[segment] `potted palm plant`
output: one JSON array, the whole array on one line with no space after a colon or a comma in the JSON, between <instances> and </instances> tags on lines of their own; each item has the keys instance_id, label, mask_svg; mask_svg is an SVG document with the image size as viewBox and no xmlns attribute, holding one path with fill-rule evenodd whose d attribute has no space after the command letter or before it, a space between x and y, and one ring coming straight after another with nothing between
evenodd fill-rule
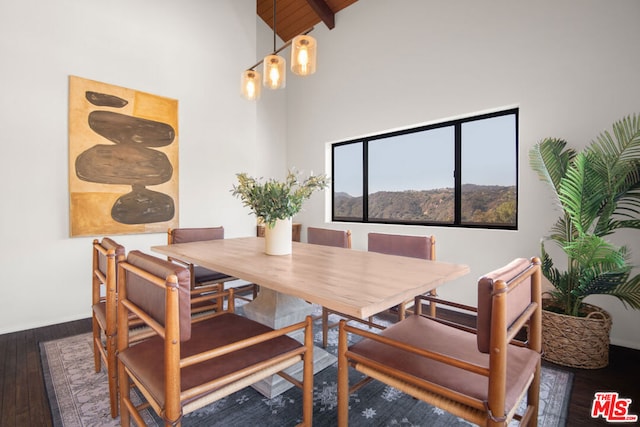
<instances>
[{"instance_id":1,"label":"potted palm plant","mask_svg":"<svg viewBox=\"0 0 640 427\"><path fill-rule=\"evenodd\" d=\"M265 223L265 250L268 255L282 255L291 253L291 225L292 217L302 209L303 202L312 196L314 191L323 189L328 186L328 180L326 175L310 175L302 180L299 172L295 170L289 170L285 179L281 181L272 178L266 180L249 176L245 173L236 174L238 183L233 186L231 191L233 195L240 198L245 206L249 207L258 220Z\"/></svg>"},{"instance_id":2,"label":"potted palm plant","mask_svg":"<svg viewBox=\"0 0 640 427\"><path fill-rule=\"evenodd\" d=\"M633 276L627 246L615 246L606 238L616 231L625 228L640 229L640 118L634 115L625 118L613 124L613 134L605 131L580 153L568 147L566 141L555 138L546 138L531 148L529 155L531 168L552 188L562 213L541 244L542 271L553 287L543 302L543 343L545 359L561 365L584 368L599 368L608 365L609 336L611 317L605 310L583 302L586 297L597 294L615 296L627 307L640 310L640 275ZM551 242L563 253L562 269L556 266L544 243Z\"/></svg>"}]
</instances>

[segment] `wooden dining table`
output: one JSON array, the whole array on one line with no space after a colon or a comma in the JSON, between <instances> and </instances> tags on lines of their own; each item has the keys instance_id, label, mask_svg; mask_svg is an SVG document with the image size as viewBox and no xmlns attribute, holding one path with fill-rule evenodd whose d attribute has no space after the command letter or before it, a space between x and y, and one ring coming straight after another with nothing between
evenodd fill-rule
<instances>
[{"instance_id":1,"label":"wooden dining table","mask_svg":"<svg viewBox=\"0 0 640 427\"><path fill-rule=\"evenodd\" d=\"M383 311L469 273L469 266L441 261L434 261L349 249L296 242L292 242L292 253L288 255L266 255L264 251L264 238L246 237L157 246L151 247L152 251L218 271L278 292L296 297L327 308L332 311L363 319Z\"/></svg>"},{"instance_id":2,"label":"wooden dining table","mask_svg":"<svg viewBox=\"0 0 640 427\"><path fill-rule=\"evenodd\" d=\"M365 319L468 273L469 269L466 265L389 255L371 252L296 242L292 242L292 253L288 255L265 255L265 239L258 237L246 237L156 246L151 247L152 251L229 275L260 286L258 297L242 307L243 315L273 328L279 328L301 321L314 311L313 304L360 319ZM293 385L278 375L251 385L268 398L275 398ZM315 347L313 353L314 374L335 363L336 357L322 348ZM286 373L300 379L302 374L300 364L291 367ZM302 341L303 336L293 337Z\"/></svg>"}]
</instances>

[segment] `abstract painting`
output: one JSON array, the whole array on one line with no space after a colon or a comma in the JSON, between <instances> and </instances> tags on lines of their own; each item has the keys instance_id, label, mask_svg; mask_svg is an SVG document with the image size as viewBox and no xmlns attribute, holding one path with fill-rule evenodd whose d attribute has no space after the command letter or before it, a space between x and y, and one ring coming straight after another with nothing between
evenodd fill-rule
<instances>
[{"instance_id":1,"label":"abstract painting","mask_svg":"<svg viewBox=\"0 0 640 427\"><path fill-rule=\"evenodd\" d=\"M69 82L69 180L70 202L70 236L79 236L152 233L163 232L178 225L178 101L163 97L70 75Z\"/></svg>"}]
</instances>

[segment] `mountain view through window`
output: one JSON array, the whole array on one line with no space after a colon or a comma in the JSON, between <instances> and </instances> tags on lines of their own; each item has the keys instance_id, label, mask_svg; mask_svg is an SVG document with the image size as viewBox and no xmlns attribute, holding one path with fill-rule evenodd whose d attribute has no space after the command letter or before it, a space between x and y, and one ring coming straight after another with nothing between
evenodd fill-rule
<instances>
[{"instance_id":1,"label":"mountain view through window","mask_svg":"<svg viewBox=\"0 0 640 427\"><path fill-rule=\"evenodd\" d=\"M518 109L505 111L420 127L333 144L333 221L439 225L514 229L517 225L517 124Z\"/></svg>"}]
</instances>

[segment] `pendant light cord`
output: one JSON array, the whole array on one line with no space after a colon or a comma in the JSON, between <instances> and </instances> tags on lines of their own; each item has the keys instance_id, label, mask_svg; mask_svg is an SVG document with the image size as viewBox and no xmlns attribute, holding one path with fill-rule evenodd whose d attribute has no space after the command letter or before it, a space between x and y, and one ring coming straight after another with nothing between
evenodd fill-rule
<instances>
[{"instance_id":1,"label":"pendant light cord","mask_svg":"<svg viewBox=\"0 0 640 427\"><path fill-rule=\"evenodd\" d=\"M277 54L282 51L288 47L292 44L293 39L292 39L282 45L281 47L274 51L274 54ZM264 59L262 59L250 67L247 68L247 70L253 70L258 66L263 63ZM314 30L314 27L312 27L308 29L299 34L302 35L306 35L310 33L310 32Z\"/></svg>"},{"instance_id":2,"label":"pendant light cord","mask_svg":"<svg viewBox=\"0 0 640 427\"><path fill-rule=\"evenodd\" d=\"M276 0L274 0L273 5L273 51L275 55L276 49Z\"/></svg>"},{"instance_id":3,"label":"pendant light cord","mask_svg":"<svg viewBox=\"0 0 640 427\"><path fill-rule=\"evenodd\" d=\"M276 55L281 51L285 49L291 45L293 39L286 42L278 49L276 49L276 0L274 0L273 5L273 54ZM252 66L246 69L249 70L254 70L258 66L263 63L264 59L262 59ZM299 34L301 35L306 35L312 31L314 28L312 25L312 27Z\"/></svg>"}]
</instances>

